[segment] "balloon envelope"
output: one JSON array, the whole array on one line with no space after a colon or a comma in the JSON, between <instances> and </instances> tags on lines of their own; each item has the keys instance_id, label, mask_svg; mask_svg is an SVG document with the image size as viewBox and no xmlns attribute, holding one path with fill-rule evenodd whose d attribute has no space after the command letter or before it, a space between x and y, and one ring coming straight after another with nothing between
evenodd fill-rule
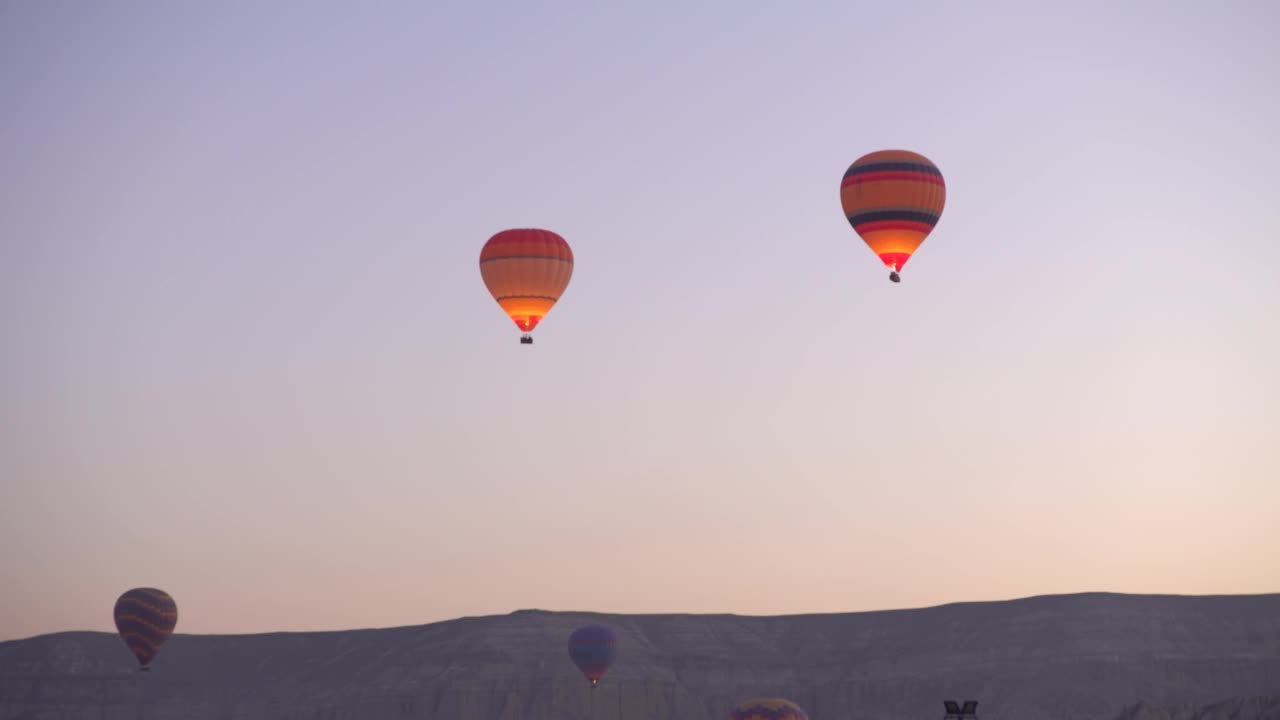
<instances>
[{"instance_id":1,"label":"balloon envelope","mask_svg":"<svg viewBox=\"0 0 1280 720\"><path fill-rule=\"evenodd\" d=\"M534 329L564 292L572 276L574 261L573 254L567 242L559 234L541 229L512 229L498 232L485 243L480 256L480 268L483 281L494 298L515 324L526 334Z\"/></svg>"},{"instance_id":2,"label":"balloon envelope","mask_svg":"<svg viewBox=\"0 0 1280 720\"><path fill-rule=\"evenodd\" d=\"M757 698L742 703L732 710L729 716L729 720L808 720L806 713L797 705L787 700L775 698Z\"/></svg>"},{"instance_id":3,"label":"balloon envelope","mask_svg":"<svg viewBox=\"0 0 1280 720\"><path fill-rule=\"evenodd\" d=\"M577 629L571 634L568 644L568 650L570 657L594 687L617 657L618 638L612 629L604 625L592 624Z\"/></svg>"},{"instance_id":4,"label":"balloon envelope","mask_svg":"<svg viewBox=\"0 0 1280 720\"><path fill-rule=\"evenodd\" d=\"M945 204L945 182L939 169L923 155L903 150L884 150L867 154L852 163L844 175L841 184L841 202L847 220L863 240L891 271L899 271L928 236L940 218Z\"/></svg>"},{"instance_id":5,"label":"balloon envelope","mask_svg":"<svg viewBox=\"0 0 1280 720\"><path fill-rule=\"evenodd\" d=\"M143 669L147 668L163 645L171 635L177 623L177 607L172 597L162 590L151 588L136 588L127 591L118 598L114 608L114 619L118 632Z\"/></svg>"}]
</instances>

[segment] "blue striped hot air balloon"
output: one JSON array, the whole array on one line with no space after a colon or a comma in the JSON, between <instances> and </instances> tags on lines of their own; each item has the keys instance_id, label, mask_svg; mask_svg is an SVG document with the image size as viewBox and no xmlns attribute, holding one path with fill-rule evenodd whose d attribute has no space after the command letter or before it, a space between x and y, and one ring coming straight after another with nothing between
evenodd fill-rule
<instances>
[{"instance_id":1,"label":"blue striped hot air balloon","mask_svg":"<svg viewBox=\"0 0 1280 720\"><path fill-rule=\"evenodd\" d=\"M570 657L590 682L593 689L617 657L618 637L612 629L604 625L590 624L579 628L572 633L568 642L568 650Z\"/></svg>"}]
</instances>

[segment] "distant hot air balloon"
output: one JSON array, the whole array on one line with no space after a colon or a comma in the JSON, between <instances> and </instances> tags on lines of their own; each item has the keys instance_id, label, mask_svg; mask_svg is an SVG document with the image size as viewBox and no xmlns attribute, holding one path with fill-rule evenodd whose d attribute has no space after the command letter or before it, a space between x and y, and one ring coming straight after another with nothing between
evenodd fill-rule
<instances>
[{"instance_id":1,"label":"distant hot air balloon","mask_svg":"<svg viewBox=\"0 0 1280 720\"><path fill-rule=\"evenodd\" d=\"M491 237L483 247L480 257L480 269L484 283L499 305L523 332L521 343L532 344L530 333L550 310L566 289L573 272L574 258L568 243L557 233L539 229L512 229L500 232Z\"/></svg>"},{"instance_id":2,"label":"distant hot air balloon","mask_svg":"<svg viewBox=\"0 0 1280 720\"><path fill-rule=\"evenodd\" d=\"M119 596L114 608L114 620L119 634L140 664L140 670L146 671L161 647L171 635L177 623L177 607L172 597L162 590L151 588L134 588Z\"/></svg>"},{"instance_id":3,"label":"distant hot air balloon","mask_svg":"<svg viewBox=\"0 0 1280 720\"><path fill-rule=\"evenodd\" d=\"M729 715L729 720L808 720L806 713L797 705L787 700L774 698L760 698L746 701L738 705Z\"/></svg>"},{"instance_id":4,"label":"distant hot air balloon","mask_svg":"<svg viewBox=\"0 0 1280 720\"><path fill-rule=\"evenodd\" d=\"M900 282L899 272L938 222L945 204L945 182L938 168L921 154L902 150L885 150L870 153L856 160L844 174L841 185L841 202L848 222L891 271L890 280Z\"/></svg>"},{"instance_id":5,"label":"distant hot air balloon","mask_svg":"<svg viewBox=\"0 0 1280 720\"><path fill-rule=\"evenodd\" d=\"M570 657L590 682L593 689L617 657L618 638L612 629L604 625L590 624L579 628L572 633L568 642L568 650Z\"/></svg>"}]
</instances>

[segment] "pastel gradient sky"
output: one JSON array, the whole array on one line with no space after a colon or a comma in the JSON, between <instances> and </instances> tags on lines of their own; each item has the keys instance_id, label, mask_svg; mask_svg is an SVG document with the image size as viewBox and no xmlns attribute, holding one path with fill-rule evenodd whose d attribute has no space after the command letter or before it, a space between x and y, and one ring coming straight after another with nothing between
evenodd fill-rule
<instances>
[{"instance_id":1,"label":"pastel gradient sky","mask_svg":"<svg viewBox=\"0 0 1280 720\"><path fill-rule=\"evenodd\" d=\"M525 608L772 614L874 609L1091 590L1184 594L1280 592L1280 133L1280 5L1272 2L709 2L683 3L300 2L50 2L0 2L0 639L71 629L110 630L113 600L130 586L161 586L179 602L179 632L223 633L403 625ZM837 188L847 164L868 151L898 147L927 154L948 178L948 208L897 286L843 220ZM476 264L481 245L497 230L531 226L559 231L578 258L573 283L528 347L486 292Z\"/></svg>"}]
</instances>

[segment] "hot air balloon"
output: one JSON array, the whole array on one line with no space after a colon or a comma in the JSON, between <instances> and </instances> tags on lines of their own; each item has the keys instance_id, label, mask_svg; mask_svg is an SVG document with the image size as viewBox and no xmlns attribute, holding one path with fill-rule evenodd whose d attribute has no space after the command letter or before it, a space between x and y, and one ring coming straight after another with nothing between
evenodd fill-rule
<instances>
[{"instance_id":1,"label":"hot air balloon","mask_svg":"<svg viewBox=\"0 0 1280 720\"><path fill-rule=\"evenodd\" d=\"M557 233L539 229L512 229L500 232L491 237L483 247L480 257L480 269L484 283L499 305L523 332L520 343L532 344L531 332L546 315L564 292L572 276L574 260L569 244Z\"/></svg>"},{"instance_id":2,"label":"hot air balloon","mask_svg":"<svg viewBox=\"0 0 1280 720\"><path fill-rule=\"evenodd\" d=\"M161 647L171 635L176 625L178 615L176 604L172 597L162 590L151 588L136 588L127 591L119 597L114 608L114 620L119 634L140 664L140 670L146 671Z\"/></svg>"},{"instance_id":3,"label":"hot air balloon","mask_svg":"<svg viewBox=\"0 0 1280 720\"><path fill-rule=\"evenodd\" d=\"M746 701L738 705L729 715L729 720L808 720L806 713L797 705L787 700L774 698L760 698Z\"/></svg>"},{"instance_id":4,"label":"hot air balloon","mask_svg":"<svg viewBox=\"0 0 1280 720\"><path fill-rule=\"evenodd\" d=\"M945 182L938 168L923 155L903 150L884 150L867 154L853 162L843 176L840 193L842 206L848 222L891 271L890 278L895 283L900 281L899 272L937 224L945 205Z\"/></svg>"},{"instance_id":5,"label":"hot air balloon","mask_svg":"<svg viewBox=\"0 0 1280 720\"><path fill-rule=\"evenodd\" d=\"M603 625L591 624L579 628L572 633L568 642L568 650L570 657L590 682L593 689L617 657L618 637L611 628Z\"/></svg>"}]
</instances>

